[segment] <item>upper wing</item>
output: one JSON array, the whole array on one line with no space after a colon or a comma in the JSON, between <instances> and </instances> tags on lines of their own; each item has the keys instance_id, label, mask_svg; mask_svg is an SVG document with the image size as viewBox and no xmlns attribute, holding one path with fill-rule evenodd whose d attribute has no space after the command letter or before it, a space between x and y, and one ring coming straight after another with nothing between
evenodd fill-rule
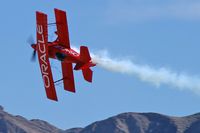
<instances>
[{"instance_id":1,"label":"upper wing","mask_svg":"<svg viewBox=\"0 0 200 133\"><path fill-rule=\"evenodd\" d=\"M43 13L39 12L36 12L37 30L37 49L39 62L41 71L44 84L46 91L47 96L49 99L57 101L57 97L53 80L52 73L50 66L49 58L48 53L48 47L47 43L48 39L47 19L47 15Z\"/></svg>"},{"instance_id":2,"label":"upper wing","mask_svg":"<svg viewBox=\"0 0 200 133\"><path fill-rule=\"evenodd\" d=\"M73 72L72 63L70 63L62 62L62 69L63 77L64 89L71 92L75 92L75 90L74 77Z\"/></svg>"},{"instance_id":3,"label":"upper wing","mask_svg":"<svg viewBox=\"0 0 200 133\"><path fill-rule=\"evenodd\" d=\"M69 35L67 21L66 12L58 9L54 9L55 13L56 22L57 28L58 39L59 45L60 45L66 48L70 48L70 44Z\"/></svg>"}]
</instances>

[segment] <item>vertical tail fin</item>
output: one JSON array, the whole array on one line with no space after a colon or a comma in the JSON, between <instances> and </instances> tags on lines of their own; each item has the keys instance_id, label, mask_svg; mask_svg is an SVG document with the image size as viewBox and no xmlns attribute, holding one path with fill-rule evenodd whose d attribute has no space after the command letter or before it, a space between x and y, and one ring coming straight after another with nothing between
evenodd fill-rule
<instances>
[{"instance_id":1,"label":"vertical tail fin","mask_svg":"<svg viewBox=\"0 0 200 133\"><path fill-rule=\"evenodd\" d=\"M81 46L80 49L80 58L81 62L76 64L76 67L75 65L74 70L86 69L84 68L87 67L86 68L90 66L84 66L87 64L88 64L91 59L90 54L88 49L89 48L85 46Z\"/></svg>"},{"instance_id":2,"label":"vertical tail fin","mask_svg":"<svg viewBox=\"0 0 200 133\"><path fill-rule=\"evenodd\" d=\"M90 61L91 59L90 54L88 49L89 48L85 46L81 46L80 49L80 57L81 61L83 61L85 63Z\"/></svg>"}]
</instances>

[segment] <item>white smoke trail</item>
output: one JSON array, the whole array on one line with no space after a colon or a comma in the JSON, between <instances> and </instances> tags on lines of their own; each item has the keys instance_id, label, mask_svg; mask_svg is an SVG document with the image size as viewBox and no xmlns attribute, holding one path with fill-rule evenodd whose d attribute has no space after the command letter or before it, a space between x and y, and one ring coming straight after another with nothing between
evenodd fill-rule
<instances>
[{"instance_id":1,"label":"white smoke trail","mask_svg":"<svg viewBox=\"0 0 200 133\"><path fill-rule=\"evenodd\" d=\"M162 84L170 85L171 86L181 90L189 90L194 92L200 94L200 78L195 76L190 76L183 73L177 73L165 68L161 68L157 69L149 66L150 65L141 65L137 64L130 60L124 60L114 59L109 57L106 51L103 51L99 52L97 54L91 53L93 63L97 63L97 65L110 71L117 72L125 74L127 74L135 76L141 80L147 82L151 83L157 86L158 87Z\"/></svg>"}]
</instances>

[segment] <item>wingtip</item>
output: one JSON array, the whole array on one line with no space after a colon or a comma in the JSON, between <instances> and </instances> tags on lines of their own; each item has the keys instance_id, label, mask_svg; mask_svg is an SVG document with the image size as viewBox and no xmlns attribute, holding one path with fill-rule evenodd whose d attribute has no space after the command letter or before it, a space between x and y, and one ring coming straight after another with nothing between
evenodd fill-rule
<instances>
[{"instance_id":1,"label":"wingtip","mask_svg":"<svg viewBox=\"0 0 200 133\"><path fill-rule=\"evenodd\" d=\"M56 102L58 101L57 95L56 97L49 97L47 96L48 99Z\"/></svg>"},{"instance_id":2,"label":"wingtip","mask_svg":"<svg viewBox=\"0 0 200 133\"><path fill-rule=\"evenodd\" d=\"M65 90L72 93L76 93L76 90L74 89L65 88Z\"/></svg>"}]
</instances>

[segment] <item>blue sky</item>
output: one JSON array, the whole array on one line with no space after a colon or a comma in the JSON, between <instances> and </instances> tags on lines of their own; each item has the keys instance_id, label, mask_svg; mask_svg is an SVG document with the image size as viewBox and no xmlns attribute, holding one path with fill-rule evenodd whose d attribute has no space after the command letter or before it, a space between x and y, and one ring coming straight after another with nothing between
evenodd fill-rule
<instances>
[{"instance_id":1,"label":"blue sky","mask_svg":"<svg viewBox=\"0 0 200 133\"><path fill-rule=\"evenodd\" d=\"M46 98L38 63L34 63L30 62L32 50L25 40L31 35L35 35L35 11L42 11L48 14L50 22L54 21L53 8L59 8L67 11L71 43L78 47L81 45L87 45L92 52L100 50L106 49L113 58L129 59L141 64L147 64L155 68L165 67L178 73L184 73L198 77L200 76L200 66L199 57L200 41L199 37L200 33L200 2L193 0L169 0L165 2L158 0L149 1L147 0L103 0L99 1L95 0L88 0L82 1L78 0L46 1L37 0L31 1L20 0L16 1L7 0L2 2L0 6L1 25L0 35L1 49L0 58L1 62L0 71L0 84L1 82L0 105L4 106L5 110L13 114L25 116L27 119L37 118L45 120L63 129L80 126L83 127L97 120L101 120L119 113L126 112L154 112L176 116L182 116L200 112L200 95L194 93L186 90L181 91L175 87L164 85L157 87L151 84L141 81L134 76L107 71L100 67L93 68L94 72L94 78L92 84L85 82L80 72L75 72L77 94L72 94L64 91L62 86L57 86L57 90L59 102L52 102ZM60 77L60 73L58 70L54 69L55 79ZM53 66L59 67L59 62L52 62Z\"/></svg>"}]
</instances>

